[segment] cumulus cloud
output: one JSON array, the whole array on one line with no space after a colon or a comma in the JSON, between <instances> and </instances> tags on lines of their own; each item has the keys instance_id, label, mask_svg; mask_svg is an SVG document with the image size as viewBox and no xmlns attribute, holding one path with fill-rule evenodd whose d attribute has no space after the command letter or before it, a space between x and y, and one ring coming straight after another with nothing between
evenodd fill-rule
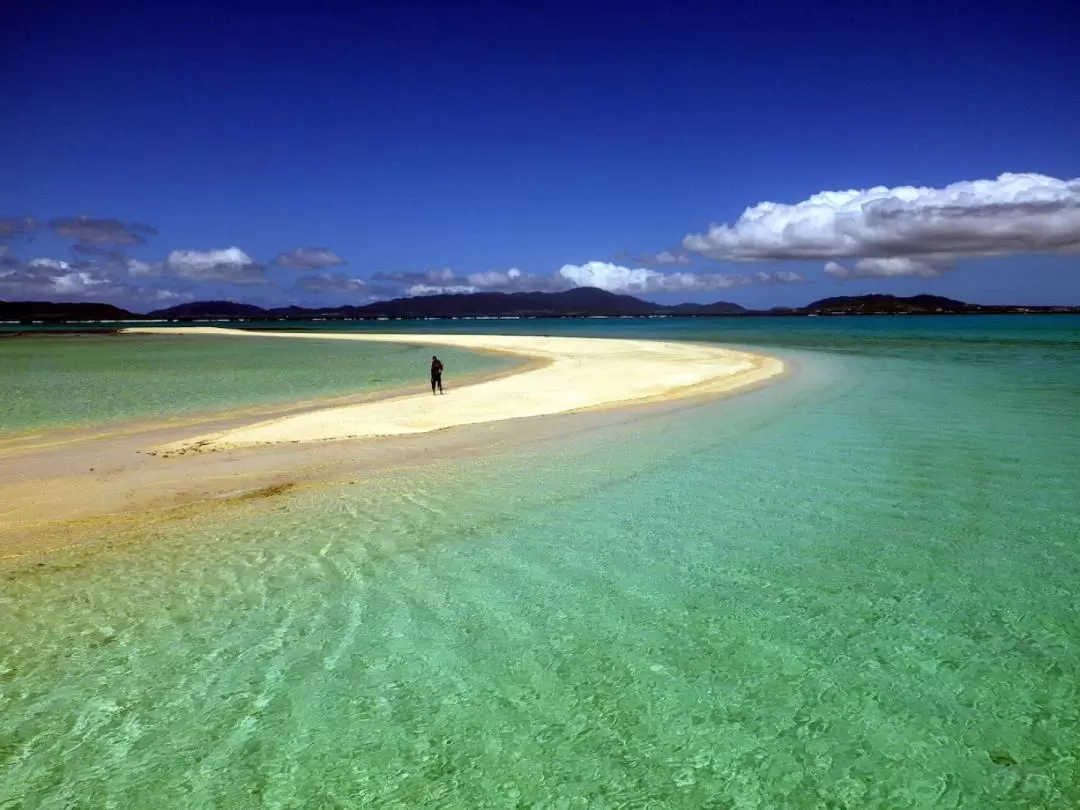
<instances>
[{"instance_id":1,"label":"cumulus cloud","mask_svg":"<svg viewBox=\"0 0 1080 810\"><path fill-rule=\"evenodd\" d=\"M807 281L805 277L799 273L794 271L776 271L769 273L758 272L754 274L758 283L803 283Z\"/></svg>"},{"instance_id":2,"label":"cumulus cloud","mask_svg":"<svg viewBox=\"0 0 1080 810\"><path fill-rule=\"evenodd\" d=\"M31 259L25 263L13 260L0 266L0 299L15 300L52 300L83 301L90 300L107 301L135 309L159 307L165 304L193 300L197 297L194 290L183 285L178 288L163 288L159 284L147 285L132 278L124 264L110 263L104 264L82 260L71 262L60 259L43 257Z\"/></svg>"},{"instance_id":3,"label":"cumulus cloud","mask_svg":"<svg viewBox=\"0 0 1080 810\"><path fill-rule=\"evenodd\" d=\"M665 273L646 268L629 268L609 263L593 261L580 265L564 265L557 274L575 286L589 286L622 293L707 292L753 284L772 284L795 283L805 280L797 273L789 271L749 274L679 272Z\"/></svg>"},{"instance_id":4,"label":"cumulus cloud","mask_svg":"<svg viewBox=\"0 0 1080 810\"><path fill-rule=\"evenodd\" d=\"M162 271L162 263L158 262L146 262L133 258L129 258L124 264L128 274L133 277L152 277L159 276Z\"/></svg>"},{"instance_id":5,"label":"cumulus cloud","mask_svg":"<svg viewBox=\"0 0 1080 810\"><path fill-rule=\"evenodd\" d=\"M465 283L477 290L512 292L539 291L554 291L568 288L572 284L557 274L542 275L525 272L517 268L511 268L507 270L489 271L472 273L465 276Z\"/></svg>"},{"instance_id":6,"label":"cumulus cloud","mask_svg":"<svg viewBox=\"0 0 1080 810\"><path fill-rule=\"evenodd\" d=\"M598 288L615 291L647 292L672 281L673 277L656 271L644 268L630 268L606 262L592 261L581 265L565 265L557 271L558 275L570 282L573 286Z\"/></svg>"},{"instance_id":7,"label":"cumulus cloud","mask_svg":"<svg viewBox=\"0 0 1080 810\"><path fill-rule=\"evenodd\" d=\"M526 275L516 268L511 268L505 271L489 271L470 274L466 277L469 285L480 288L505 288L514 286Z\"/></svg>"},{"instance_id":8,"label":"cumulus cloud","mask_svg":"<svg viewBox=\"0 0 1080 810\"><path fill-rule=\"evenodd\" d=\"M828 262L825 266L825 273L837 279L912 277L931 278L938 277L955 267L955 263L950 259L930 257L914 258L906 257L865 258L855 262L854 267L847 267L835 262Z\"/></svg>"},{"instance_id":9,"label":"cumulus cloud","mask_svg":"<svg viewBox=\"0 0 1080 810\"><path fill-rule=\"evenodd\" d=\"M486 291L509 292L566 290L575 287L595 287L616 293L645 294L677 292L706 292L757 284L784 284L805 282L805 277L793 271L761 272L751 274L727 273L663 272L648 268L633 268L606 262L593 261L578 265L566 264L554 273L543 275L527 273L517 268L507 270L479 272L460 276L447 268L420 273L378 273L373 276L375 282L393 282L404 287L401 292L410 296L463 293Z\"/></svg>"},{"instance_id":10,"label":"cumulus cloud","mask_svg":"<svg viewBox=\"0 0 1080 810\"><path fill-rule=\"evenodd\" d=\"M663 251L651 257L652 263L659 265L688 265L692 262L690 258L687 254L681 253L675 253L668 251Z\"/></svg>"},{"instance_id":11,"label":"cumulus cloud","mask_svg":"<svg viewBox=\"0 0 1080 810\"><path fill-rule=\"evenodd\" d=\"M158 290L149 291L140 297L159 303L178 303L195 300L195 294L189 291L179 291L167 289L156 289Z\"/></svg>"},{"instance_id":12,"label":"cumulus cloud","mask_svg":"<svg viewBox=\"0 0 1080 810\"><path fill-rule=\"evenodd\" d=\"M455 277L454 271L449 268L441 268L424 272L408 272L404 271L386 272L380 271L372 275L373 280L378 281L404 283L437 283L443 281L452 281Z\"/></svg>"},{"instance_id":13,"label":"cumulus cloud","mask_svg":"<svg viewBox=\"0 0 1080 810\"><path fill-rule=\"evenodd\" d=\"M150 226L139 223L126 223L113 218L97 218L84 216L53 219L48 225L59 236L72 239L81 244L88 245L137 245L144 244L147 236L157 235L157 230Z\"/></svg>"},{"instance_id":14,"label":"cumulus cloud","mask_svg":"<svg viewBox=\"0 0 1080 810\"><path fill-rule=\"evenodd\" d=\"M51 296L77 298L82 297L112 297L124 291L122 285L104 269L94 265L74 264L61 260L46 258L36 258L23 265L8 268L0 273L0 295L11 298L32 298L44 296Z\"/></svg>"},{"instance_id":15,"label":"cumulus cloud","mask_svg":"<svg viewBox=\"0 0 1080 810\"><path fill-rule=\"evenodd\" d=\"M375 282L392 282L398 285L404 285L403 294L410 296L471 293L483 291L504 292L533 291L563 289L570 286L565 279L552 275L543 276L527 273L517 268L502 270L478 272L460 276L450 268L440 268L420 273L414 272L380 272L372 275Z\"/></svg>"},{"instance_id":16,"label":"cumulus cloud","mask_svg":"<svg viewBox=\"0 0 1080 810\"><path fill-rule=\"evenodd\" d=\"M65 261L48 258L36 258L27 263L27 267L31 269L42 270L51 270L59 272L67 272L71 270L71 264Z\"/></svg>"},{"instance_id":17,"label":"cumulus cloud","mask_svg":"<svg viewBox=\"0 0 1080 810\"><path fill-rule=\"evenodd\" d=\"M166 266L180 277L198 281L214 281L235 284L264 284L268 281L264 265L258 264L249 256L237 247L230 247L225 249L206 251L171 251L166 261Z\"/></svg>"},{"instance_id":18,"label":"cumulus cloud","mask_svg":"<svg viewBox=\"0 0 1080 810\"><path fill-rule=\"evenodd\" d=\"M408 286L404 291L405 295L410 296L422 296L446 294L460 294L473 293L478 291L476 287L465 284L430 285L421 283Z\"/></svg>"},{"instance_id":19,"label":"cumulus cloud","mask_svg":"<svg viewBox=\"0 0 1080 810\"><path fill-rule=\"evenodd\" d=\"M40 223L32 217L22 217L6 216L0 218L0 238L10 238L30 233L36 230L40 227Z\"/></svg>"},{"instance_id":20,"label":"cumulus cloud","mask_svg":"<svg viewBox=\"0 0 1080 810\"><path fill-rule=\"evenodd\" d=\"M822 192L794 205L766 201L747 209L733 225L713 224L706 233L688 235L682 242L684 249L714 259L749 261L766 259L861 258L990 256L1023 253L1075 252L1080 246L1080 179L1062 180L1037 174L1004 174L993 180L963 181L941 188L904 187Z\"/></svg>"},{"instance_id":21,"label":"cumulus cloud","mask_svg":"<svg viewBox=\"0 0 1080 810\"><path fill-rule=\"evenodd\" d=\"M296 282L295 289L318 294L350 294L359 292L365 289L366 285L362 279L348 276L342 273L322 273L302 277Z\"/></svg>"},{"instance_id":22,"label":"cumulus cloud","mask_svg":"<svg viewBox=\"0 0 1080 810\"><path fill-rule=\"evenodd\" d=\"M616 261L624 261L643 266L659 266L680 265L685 266L691 264L691 258L687 253L664 250L658 253L644 253L636 255L625 253L616 254Z\"/></svg>"},{"instance_id":23,"label":"cumulus cloud","mask_svg":"<svg viewBox=\"0 0 1080 810\"><path fill-rule=\"evenodd\" d=\"M116 286L114 280L101 277L92 272L83 270L59 275L53 278L52 283L54 289L57 294L66 295L84 294L93 295L105 295L116 291Z\"/></svg>"},{"instance_id":24,"label":"cumulus cloud","mask_svg":"<svg viewBox=\"0 0 1080 810\"><path fill-rule=\"evenodd\" d=\"M301 247L292 251L280 253L272 263L278 266L303 270L323 269L348 264L345 260L332 251L324 248L306 247Z\"/></svg>"},{"instance_id":25,"label":"cumulus cloud","mask_svg":"<svg viewBox=\"0 0 1080 810\"><path fill-rule=\"evenodd\" d=\"M439 268L421 272L377 272L371 278L376 282L391 282L394 286L403 285L401 292L408 296L477 292L477 286L458 276L451 268Z\"/></svg>"}]
</instances>

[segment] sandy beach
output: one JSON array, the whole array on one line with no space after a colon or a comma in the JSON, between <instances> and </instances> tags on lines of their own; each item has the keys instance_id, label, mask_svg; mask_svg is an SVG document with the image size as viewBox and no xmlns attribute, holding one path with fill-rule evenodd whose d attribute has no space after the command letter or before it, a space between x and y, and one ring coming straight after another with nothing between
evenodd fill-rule
<instances>
[{"instance_id":1,"label":"sandy beach","mask_svg":"<svg viewBox=\"0 0 1080 810\"><path fill-rule=\"evenodd\" d=\"M513 354L536 362L522 372L454 390L452 369L446 376L448 395L434 396L424 393L350 406L329 408L175 442L159 448L162 453L220 450L249 446L407 435L442 430L458 426L550 415L696 393L723 393L767 380L783 371L782 362L762 355L697 344L640 340L494 335L382 334L338 334L263 332L198 327L173 329L134 328L124 331L143 334L212 335L219 334L420 344Z\"/></svg>"},{"instance_id":2,"label":"sandy beach","mask_svg":"<svg viewBox=\"0 0 1080 810\"><path fill-rule=\"evenodd\" d=\"M299 488L443 462L524 442L540 442L635 412L640 413L755 387L784 372L783 362L770 357L700 344L655 341L526 336L261 332L207 328L137 329L136 333L166 333L178 339L212 340L212 335L253 335L286 339L359 340L420 344L437 354L440 346L513 355L526 361L508 374L455 384L454 369L445 370L446 395L431 396L424 369L419 370L416 393L392 392L331 403L311 402L185 418L56 431L0 443L0 560L19 561L39 553L142 536L157 524L264 499Z\"/></svg>"}]
</instances>

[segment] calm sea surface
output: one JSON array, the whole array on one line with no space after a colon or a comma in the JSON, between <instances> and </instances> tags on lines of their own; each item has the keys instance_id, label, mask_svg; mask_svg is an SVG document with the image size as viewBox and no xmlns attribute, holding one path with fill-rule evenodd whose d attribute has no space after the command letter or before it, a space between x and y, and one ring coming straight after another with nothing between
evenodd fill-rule
<instances>
[{"instance_id":1,"label":"calm sea surface","mask_svg":"<svg viewBox=\"0 0 1080 810\"><path fill-rule=\"evenodd\" d=\"M272 338L83 334L0 338L0 433L206 411L346 394L414 384L421 390L426 386L430 353L424 345L379 345L307 340L289 341ZM511 367L513 360L438 347L439 353L456 376Z\"/></svg>"},{"instance_id":2,"label":"calm sea surface","mask_svg":"<svg viewBox=\"0 0 1080 810\"><path fill-rule=\"evenodd\" d=\"M150 541L0 577L0 807L1062 808L1080 805L1080 318L1066 316L453 323L454 330L674 338L760 347L792 361L794 374L752 394L623 422L602 420L565 437L273 501L226 524L201 521ZM390 347L336 346L357 365L401 368ZM147 355L146 379L166 388L180 372ZM231 343L236 362L268 350L254 339ZM94 385L72 360L65 386L86 392ZM308 368L304 391L343 389ZM83 350L56 343L53 369ZM130 403L100 412L103 417L147 411ZM208 347L205 363L227 383L228 375ZM95 364L122 349L102 342Z\"/></svg>"}]
</instances>

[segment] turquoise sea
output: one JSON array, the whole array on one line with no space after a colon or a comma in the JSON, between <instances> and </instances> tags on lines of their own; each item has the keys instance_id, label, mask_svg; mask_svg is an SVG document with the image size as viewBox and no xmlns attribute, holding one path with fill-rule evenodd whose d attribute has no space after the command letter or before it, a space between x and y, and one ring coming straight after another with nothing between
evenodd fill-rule
<instances>
[{"instance_id":1,"label":"turquoise sea","mask_svg":"<svg viewBox=\"0 0 1080 810\"><path fill-rule=\"evenodd\" d=\"M428 347L405 344L378 346L361 343L263 338L74 333L7 337L0 328L0 376L5 394L0 399L0 434L58 427L75 427L122 420L219 411L235 407L299 401L412 385L427 386ZM510 368L514 360L439 347L445 361L458 377Z\"/></svg>"},{"instance_id":2,"label":"turquoise sea","mask_svg":"<svg viewBox=\"0 0 1080 810\"><path fill-rule=\"evenodd\" d=\"M687 339L757 347L791 361L792 375L749 394L676 409L582 416L549 435L521 422L522 444L256 504L227 523L196 520L138 543L0 575L0 808L388 808L1077 808L1080 797L1080 317L943 317L455 322L408 327Z\"/></svg>"}]
</instances>

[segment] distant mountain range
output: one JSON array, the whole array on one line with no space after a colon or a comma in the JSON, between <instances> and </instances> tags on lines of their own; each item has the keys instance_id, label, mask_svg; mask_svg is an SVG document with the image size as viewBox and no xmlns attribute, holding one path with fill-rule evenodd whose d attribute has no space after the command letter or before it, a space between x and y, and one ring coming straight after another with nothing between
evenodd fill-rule
<instances>
[{"instance_id":1,"label":"distant mountain range","mask_svg":"<svg viewBox=\"0 0 1080 810\"><path fill-rule=\"evenodd\" d=\"M226 302L201 302L181 305L149 313L149 318L203 318L216 316L302 319L316 317L376 318L475 317L569 317L595 315L719 314L740 314L747 311L738 305L726 302L666 306L644 301L628 295L619 295L595 288L585 287L554 293L539 292L448 294L393 299L364 306L344 306L314 309L291 306L266 310L251 306Z\"/></svg>"},{"instance_id":2,"label":"distant mountain range","mask_svg":"<svg viewBox=\"0 0 1080 810\"><path fill-rule=\"evenodd\" d=\"M392 299L363 306L308 308L293 306L268 309L254 305L223 301L192 302L140 315L103 303L0 302L0 321L35 322L149 320L191 321L196 320L297 320L324 319L518 317L522 318L608 316L717 316L894 314L1031 313L1064 312L1080 313L1080 307L982 306L933 295L902 297L880 294L823 298L800 308L776 308L766 311L748 310L734 303L719 301L708 304L663 305L594 288L584 287L555 293L537 292L449 294Z\"/></svg>"}]
</instances>

